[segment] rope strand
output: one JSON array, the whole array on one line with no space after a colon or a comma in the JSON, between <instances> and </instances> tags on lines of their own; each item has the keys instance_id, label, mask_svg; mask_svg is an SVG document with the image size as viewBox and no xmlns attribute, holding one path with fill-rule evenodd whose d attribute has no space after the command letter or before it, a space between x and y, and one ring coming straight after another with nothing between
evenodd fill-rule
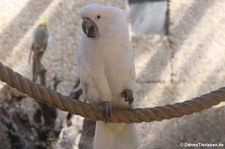
<instances>
[{"instance_id":1,"label":"rope strand","mask_svg":"<svg viewBox=\"0 0 225 149\"><path fill-rule=\"evenodd\" d=\"M18 90L23 93L24 93L40 102L44 103L50 106L56 107L64 111L67 111L73 114L78 115L95 120L104 120L103 111L103 107L99 105L96 105L88 103L84 103L78 100L71 99L56 92L42 86L36 83L34 83L30 80L22 76L8 67L0 63L0 80L6 83L10 86ZM220 103L220 102L225 101L225 87L216 90L202 96L194 98L194 99L171 105L160 106L151 108L145 108L125 109L121 109L113 107L112 112L111 118L108 120L111 122L122 123L120 122L129 123L134 122L136 123L158 121L161 121L165 119L177 118L185 115L189 115L195 112L199 112L203 110L211 107Z\"/></svg>"}]
</instances>

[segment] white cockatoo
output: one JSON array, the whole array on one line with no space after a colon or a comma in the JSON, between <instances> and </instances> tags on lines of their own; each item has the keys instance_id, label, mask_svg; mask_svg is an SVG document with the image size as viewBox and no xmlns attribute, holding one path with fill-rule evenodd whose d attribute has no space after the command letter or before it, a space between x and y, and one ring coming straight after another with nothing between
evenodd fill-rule
<instances>
[{"instance_id":1,"label":"white cockatoo","mask_svg":"<svg viewBox=\"0 0 225 149\"><path fill-rule=\"evenodd\" d=\"M130 108L133 101L133 92L135 88L135 80L134 53L131 41L130 42L126 14L123 10L115 7L96 4L89 4L81 10L82 26L84 34L83 34L77 56L78 64L78 73L81 81L83 92L88 101L92 103L98 103L104 105L106 122L98 121L96 123L96 127L94 141L94 149L135 149L138 145L138 138L135 124L115 123L107 122L110 117L111 111L111 106L123 108Z\"/></svg>"}]
</instances>

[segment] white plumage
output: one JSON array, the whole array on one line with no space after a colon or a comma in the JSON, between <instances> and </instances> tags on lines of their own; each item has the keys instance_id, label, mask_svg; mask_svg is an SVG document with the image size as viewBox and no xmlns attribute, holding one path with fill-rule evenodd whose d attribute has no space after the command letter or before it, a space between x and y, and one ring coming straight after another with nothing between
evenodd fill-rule
<instances>
[{"instance_id":1,"label":"white plumage","mask_svg":"<svg viewBox=\"0 0 225 149\"><path fill-rule=\"evenodd\" d=\"M134 53L131 42L129 40L127 20L125 12L121 9L115 7L92 4L83 8L81 12L81 16L84 21L83 24L83 29L85 34L83 34L77 56L78 64L78 72L81 82L83 91L89 102L98 103L109 102L112 106L129 108L130 104L120 95L125 89L129 89L135 92L135 78L134 57ZM137 132L134 124L114 123L106 123L101 121L97 121L94 142L94 149L134 149L138 146Z\"/></svg>"}]
</instances>

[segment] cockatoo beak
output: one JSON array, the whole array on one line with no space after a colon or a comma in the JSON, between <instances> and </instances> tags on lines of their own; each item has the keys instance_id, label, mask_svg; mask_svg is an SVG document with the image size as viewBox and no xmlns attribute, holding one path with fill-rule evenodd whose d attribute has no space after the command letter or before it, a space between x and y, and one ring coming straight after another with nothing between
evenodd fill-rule
<instances>
[{"instance_id":1,"label":"cockatoo beak","mask_svg":"<svg viewBox=\"0 0 225 149\"><path fill-rule=\"evenodd\" d=\"M82 27L83 31L87 36L87 37L91 38L95 38L97 35L97 26L92 20L87 17L83 17L82 20L83 18Z\"/></svg>"}]
</instances>

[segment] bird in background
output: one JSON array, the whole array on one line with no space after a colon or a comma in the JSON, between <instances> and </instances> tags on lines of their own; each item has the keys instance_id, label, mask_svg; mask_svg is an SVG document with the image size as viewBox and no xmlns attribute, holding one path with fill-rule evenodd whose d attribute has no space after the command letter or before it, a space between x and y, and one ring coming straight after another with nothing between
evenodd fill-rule
<instances>
[{"instance_id":1,"label":"bird in background","mask_svg":"<svg viewBox=\"0 0 225 149\"><path fill-rule=\"evenodd\" d=\"M40 62L43 55L46 50L48 42L49 37L48 26L48 20L46 19L44 19L35 29L33 33L33 41L30 52L29 57L28 63L30 62L31 56L32 58L32 78L34 82L37 80L38 74L41 70L42 64Z\"/></svg>"},{"instance_id":2,"label":"bird in background","mask_svg":"<svg viewBox=\"0 0 225 149\"><path fill-rule=\"evenodd\" d=\"M103 105L104 109L105 122L103 121L97 121L96 125L94 141L94 149L137 149L139 142L136 128L134 123L127 124L125 123L113 123L108 120L110 120L112 107L128 108L132 108L131 103L132 105L134 99L133 95L135 92L136 79L134 63L134 51L129 36L128 26L126 13L122 9L115 7L96 4L91 4L84 7L81 12L83 34L77 54L78 73L85 98L87 98L90 103L95 103Z\"/></svg>"}]
</instances>

